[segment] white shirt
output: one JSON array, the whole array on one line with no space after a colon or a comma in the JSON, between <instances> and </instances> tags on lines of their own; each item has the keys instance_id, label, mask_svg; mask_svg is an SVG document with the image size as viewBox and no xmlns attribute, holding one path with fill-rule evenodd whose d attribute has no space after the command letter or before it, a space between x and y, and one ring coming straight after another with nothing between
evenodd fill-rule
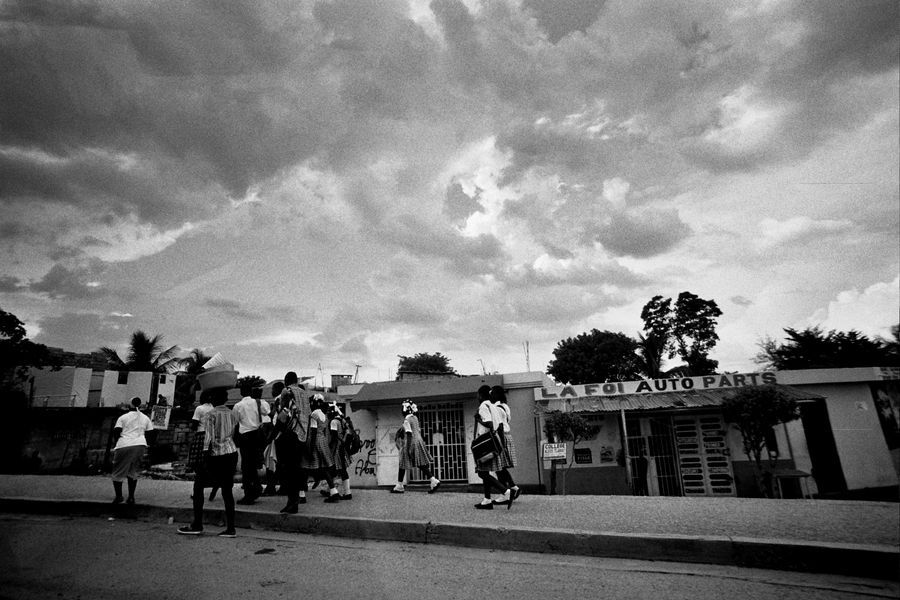
<instances>
[{"instance_id":1,"label":"white shirt","mask_svg":"<svg viewBox=\"0 0 900 600\"><path fill-rule=\"evenodd\" d=\"M147 446L145 432L154 429L152 422L147 416L136 410L130 410L129 412L119 417L115 424L114 428L121 428L121 434L116 444L114 449L117 449L132 446Z\"/></svg>"},{"instance_id":2,"label":"white shirt","mask_svg":"<svg viewBox=\"0 0 900 600\"><path fill-rule=\"evenodd\" d=\"M499 403L498 404L494 404L494 406L497 410L499 417L500 423L502 427L502 431L507 432L511 431L509 422L510 418L510 410L507 404Z\"/></svg>"},{"instance_id":3,"label":"white shirt","mask_svg":"<svg viewBox=\"0 0 900 600\"><path fill-rule=\"evenodd\" d=\"M247 396L234 405L232 411L238 419L239 425L239 433L245 433L257 430L260 425L260 413L264 416L268 415L270 411L269 405L266 401L261 400L258 408L256 399Z\"/></svg>"},{"instance_id":4,"label":"white shirt","mask_svg":"<svg viewBox=\"0 0 900 600\"><path fill-rule=\"evenodd\" d=\"M478 414L483 422L491 421L495 431L501 426L501 418L499 409L493 404L489 400L485 400L479 405ZM477 428L476 437L484 433L489 430L479 422Z\"/></svg>"},{"instance_id":5,"label":"white shirt","mask_svg":"<svg viewBox=\"0 0 900 600\"><path fill-rule=\"evenodd\" d=\"M192 416L192 420L200 422L197 431L200 432L205 432L204 418L202 418L214 409L212 403L204 403L197 406Z\"/></svg>"}]
</instances>

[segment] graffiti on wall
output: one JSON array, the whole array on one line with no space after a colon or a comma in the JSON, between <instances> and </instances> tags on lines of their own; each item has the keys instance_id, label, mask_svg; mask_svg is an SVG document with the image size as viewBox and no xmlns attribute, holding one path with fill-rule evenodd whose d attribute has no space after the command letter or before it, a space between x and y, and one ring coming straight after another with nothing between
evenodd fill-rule
<instances>
[{"instance_id":1,"label":"graffiti on wall","mask_svg":"<svg viewBox=\"0 0 900 600\"><path fill-rule=\"evenodd\" d=\"M377 467L376 443L374 439L364 439L362 442L362 447L360 451L356 456L361 458L356 459L354 470L354 475L358 477L361 476L375 476Z\"/></svg>"}]
</instances>

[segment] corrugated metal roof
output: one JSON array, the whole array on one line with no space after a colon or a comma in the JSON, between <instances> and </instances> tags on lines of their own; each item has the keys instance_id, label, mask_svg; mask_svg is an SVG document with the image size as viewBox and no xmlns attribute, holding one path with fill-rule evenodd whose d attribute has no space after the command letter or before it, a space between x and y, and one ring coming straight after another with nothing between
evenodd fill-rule
<instances>
[{"instance_id":1,"label":"corrugated metal roof","mask_svg":"<svg viewBox=\"0 0 900 600\"><path fill-rule=\"evenodd\" d=\"M562 410L577 412L599 412L640 411L668 409L692 409L719 406L723 400L736 392L738 388L729 388L725 389L676 391L640 394L627 394L611 396L587 396L549 400L545 411ZM787 386L774 386L787 396L798 401L809 401L823 399L822 396Z\"/></svg>"},{"instance_id":2,"label":"corrugated metal roof","mask_svg":"<svg viewBox=\"0 0 900 600\"><path fill-rule=\"evenodd\" d=\"M483 375L442 379L368 383L364 385L352 399L351 403L354 408L364 408L370 406L393 404L398 404L406 399L427 399L437 401L444 401L474 398L479 387L483 385L503 385L503 379L501 375Z\"/></svg>"}]
</instances>

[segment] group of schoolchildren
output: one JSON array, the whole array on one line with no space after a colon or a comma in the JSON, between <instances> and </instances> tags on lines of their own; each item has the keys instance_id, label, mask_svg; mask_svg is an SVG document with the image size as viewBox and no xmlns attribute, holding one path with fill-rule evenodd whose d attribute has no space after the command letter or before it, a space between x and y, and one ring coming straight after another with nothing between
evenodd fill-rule
<instances>
[{"instance_id":1,"label":"group of schoolchildren","mask_svg":"<svg viewBox=\"0 0 900 600\"><path fill-rule=\"evenodd\" d=\"M225 406L228 393L226 388L203 389L200 403L192 418L192 427L195 431L189 453L188 466L195 474L192 498L194 511L192 524L177 529L180 534L195 535L203 532L204 489L212 486L211 500L219 490L225 506L226 529L218 535L224 537L234 537L235 504L251 505L261 496L285 495L288 500L280 512L294 514L306 500L310 477L317 484L324 480L328 490L322 490L326 503L352 500L349 475L351 451L349 441L355 434L352 424L335 403L328 403L321 393L308 394L295 372L288 372L282 382L274 384L272 404L262 399L258 388L230 409ZM239 451L241 455L243 498L235 502L232 490ZM266 470L265 487L258 473L264 465Z\"/></svg>"},{"instance_id":2,"label":"group of schoolchildren","mask_svg":"<svg viewBox=\"0 0 900 600\"><path fill-rule=\"evenodd\" d=\"M193 436L189 451L188 468L195 473L192 497L193 521L177 530L179 534L198 535L203 532L203 511L206 488L211 488L210 501L220 491L225 510L225 528L219 537L235 537L235 504L252 504L261 496L285 495L286 503L280 513L296 514L299 505L307 502L306 495L312 480L314 489L324 482L328 488L320 491L326 504L352 500L349 473L352 453L359 448L359 437L352 424L335 403L327 403L323 394L307 392L295 372L288 372L282 381L273 386L271 404L261 398L261 390L257 388L232 408L227 408L228 388L203 389L200 403L192 417ZM474 506L478 509L490 509L499 504L510 507L521 492L508 471L515 465L516 452L510 428L510 413L503 387L484 385L479 390L475 437L489 430L496 432L502 447L490 460L476 464L476 472L483 482L484 499ZM123 503L122 482L128 481L128 502L132 504L145 442L143 433L153 429L149 419L139 411L141 401L135 397L130 412L118 420L115 427L118 439L114 455L113 482L116 494L115 503ZM432 457L422 437L415 404L407 399L402 405L404 419L395 439L399 452L398 480L390 493L404 493L406 474L413 469L419 469L429 480L429 493L434 493L442 483L435 475ZM241 459L244 497L236 502L232 490L239 452ZM266 473L264 482L258 475L263 466Z\"/></svg>"}]
</instances>

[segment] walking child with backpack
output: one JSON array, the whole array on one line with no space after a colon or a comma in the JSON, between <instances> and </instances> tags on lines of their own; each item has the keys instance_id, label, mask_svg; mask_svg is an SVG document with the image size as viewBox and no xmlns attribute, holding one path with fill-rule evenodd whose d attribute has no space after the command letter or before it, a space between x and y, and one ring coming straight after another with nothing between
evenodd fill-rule
<instances>
[{"instance_id":1,"label":"walking child with backpack","mask_svg":"<svg viewBox=\"0 0 900 600\"><path fill-rule=\"evenodd\" d=\"M330 422L332 452L337 475L341 480L339 487L342 500L352 500L352 495L350 488L350 468L352 455L358 450L359 437L348 418L344 417L336 403L332 402L329 406L328 414Z\"/></svg>"}]
</instances>

